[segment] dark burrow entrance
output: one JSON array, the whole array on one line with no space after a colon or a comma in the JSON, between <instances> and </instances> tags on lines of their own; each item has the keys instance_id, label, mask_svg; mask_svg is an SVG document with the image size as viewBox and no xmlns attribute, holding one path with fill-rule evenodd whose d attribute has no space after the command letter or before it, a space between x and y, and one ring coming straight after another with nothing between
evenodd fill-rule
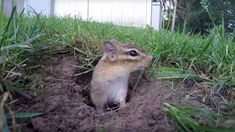
<instances>
[{"instance_id":1,"label":"dark burrow entrance","mask_svg":"<svg viewBox=\"0 0 235 132\"><path fill-rule=\"evenodd\" d=\"M92 101L90 97L90 90L91 86L90 84L92 76L92 71L85 74L79 75L77 74L84 72L84 71L78 68L76 68L74 74L74 78L75 83L83 87L81 91L79 93L84 99L83 98L83 102L89 106L96 108ZM138 70L138 72L132 73L131 76L128 86L128 91L126 101L128 104L131 98L131 93L133 92L133 88L135 84L132 82L130 81L132 80L136 80L140 73ZM104 105L104 110L107 111L114 110L118 110L120 104L116 104L112 102L110 102Z\"/></svg>"}]
</instances>

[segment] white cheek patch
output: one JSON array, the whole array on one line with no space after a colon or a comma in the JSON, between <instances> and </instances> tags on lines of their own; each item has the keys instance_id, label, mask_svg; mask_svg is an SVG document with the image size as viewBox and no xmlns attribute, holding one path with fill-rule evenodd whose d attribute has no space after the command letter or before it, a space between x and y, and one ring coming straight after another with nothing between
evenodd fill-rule
<instances>
[{"instance_id":1,"label":"white cheek patch","mask_svg":"<svg viewBox=\"0 0 235 132\"><path fill-rule=\"evenodd\" d=\"M123 55L119 56L120 61L121 60L125 60L136 61L137 59L137 57L133 57L129 55Z\"/></svg>"},{"instance_id":2,"label":"white cheek patch","mask_svg":"<svg viewBox=\"0 0 235 132\"><path fill-rule=\"evenodd\" d=\"M124 48L125 52L130 52L128 51L134 50L138 52L139 51L135 48L127 48L129 49L125 49Z\"/></svg>"}]
</instances>

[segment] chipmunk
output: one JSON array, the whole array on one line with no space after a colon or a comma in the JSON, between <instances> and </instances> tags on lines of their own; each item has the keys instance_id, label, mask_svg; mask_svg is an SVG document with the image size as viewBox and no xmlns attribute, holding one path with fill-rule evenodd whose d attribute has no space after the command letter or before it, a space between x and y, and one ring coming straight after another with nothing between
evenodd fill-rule
<instances>
[{"instance_id":1,"label":"chipmunk","mask_svg":"<svg viewBox=\"0 0 235 132\"><path fill-rule=\"evenodd\" d=\"M104 53L101 59L100 59L93 72L91 83L91 91L90 96L92 101L96 107L97 110L102 111L107 103L119 104L119 108L125 107L126 105L126 99L128 88L128 81L130 74L131 73L140 69L141 68L145 67L151 62L152 58L152 56L146 53L144 50L133 45L123 44L121 44L117 41L113 39L109 41L104 42Z\"/></svg>"}]
</instances>

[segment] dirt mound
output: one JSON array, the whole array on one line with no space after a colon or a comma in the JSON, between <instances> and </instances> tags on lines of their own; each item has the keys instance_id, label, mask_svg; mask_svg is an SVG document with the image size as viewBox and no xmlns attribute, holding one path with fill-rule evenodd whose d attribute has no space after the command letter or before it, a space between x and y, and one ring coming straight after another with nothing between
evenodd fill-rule
<instances>
[{"instance_id":1,"label":"dirt mound","mask_svg":"<svg viewBox=\"0 0 235 132\"><path fill-rule=\"evenodd\" d=\"M98 114L89 99L89 85L82 85L77 83L79 81L73 77L75 66L78 62L74 57L66 55L61 55L50 60L45 60L45 78L43 79L44 85L47 90L40 94L35 105L26 108L30 111L39 111L44 113L44 115L31 120L31 124L24 128L24 131L38 131L43 132L62 131L60 132L96 131L104 130L111 131L172 131L175 129L171 126L167 126L164 117L165 115L162 109L162 103L167 95L167 88L166 84L155 80L149 81L143 80L135 90L130 89L129 95L130 99L127 107L114 111L110 111Z\"/></svg>"}]
</instances>

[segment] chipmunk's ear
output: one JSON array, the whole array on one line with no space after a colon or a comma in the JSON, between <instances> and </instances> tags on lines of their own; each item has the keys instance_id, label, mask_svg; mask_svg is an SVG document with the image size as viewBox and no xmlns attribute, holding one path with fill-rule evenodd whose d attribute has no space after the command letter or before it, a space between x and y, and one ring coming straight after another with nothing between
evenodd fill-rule
<instances>
[{"instance_id":1,"label":"chipmunk's ear","mask_svg":"<svg viewBox=\"0 0 235 132\"><path fill-rule=\"evenodd\" d=\"M114 61L117 57L117 48L116 43L112 40L110 41L105 41L104 44L104 51L107 55L110 60Z\"/></svg>"},{"instance_id":2,"label":"chipmunk's ear","mask_svg":"<svg viewBox=\"0 0 235 132\"><path fill-rule=\"evenodd\" d=\"M112 39L109 41L113 44L117 45L119 42L117 40L113 39Z\"/></svg>"}]
</instances>

